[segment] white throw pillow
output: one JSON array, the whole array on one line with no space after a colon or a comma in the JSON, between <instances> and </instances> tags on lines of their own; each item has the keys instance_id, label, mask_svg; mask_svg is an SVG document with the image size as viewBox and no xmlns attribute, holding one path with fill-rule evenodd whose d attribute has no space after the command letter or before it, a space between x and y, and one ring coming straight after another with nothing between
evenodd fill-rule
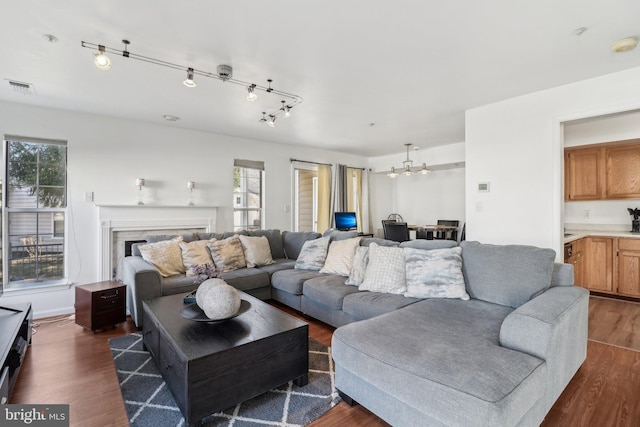
<instances>
[{"instance_id":1,"label":"white throw pillow","mask_svg":"<svg viewBox=\"0 0 640 427\"><path fill-rule=\"evenodd\" d=\"M210 242L216 242L215 238L210 240L198 240L191 242L180 242L179 245L180 246L183 264L186 271L186 276L194 276L193 267L198 265L213 264L213 262L207 244Z\"/></svg>"},{"instance_id":2,"label":"white throw pillow","mask_svg":"<svg viewBox=\"0 0 640 427\"><path fill-rule=\"evenodd\" d=\"M250 236L238 235L243 248L247 267L252 268L258 266L273 264L275 262L272 257L271 251L268 240L265 236Z\"/></svg>"},{"instance_id":3,"label":"white throw pillow","mask_svg":"<svg viewBox=\"0 0 640 427\"><path fill-rule=\"evenodd\" d=\"M408 248L404 248L404 253L406 265L406 277L407 291L403 294L407 297L426 298L458 298L464 300L468 300L462 269L461 246L452 248L427 250Z\"/></svg>"},{"instance_id":4,"label":"white throw pillow","mask_svg":"<svg viewBox=\"0 0 640 427\"><path fill-rule=\"evenodd\" d=\"M167 277L179 274L185 273L185 269L183 263L181 250L179 243L183 241L182 235L173 239L142 245L138 247L144 260L154 265L163 277Z\"/></svg>"},{"instance_id":5,"label":"white throw pillow","mask_svg":"<svg viewBox=\"0 0 640 427\"><path fill-rule=\"evenodd\" d=\"M330 240L329 236L306 241L303 245L294 267L296 269L301 269L319 271L324 265Z\"/></svg>"},{"instance_id":6,"label":"white throw pillow","mask_svg":"<svg viewBox=\"0 0 640 427\"><path fill-rule=\"evenodd\" d=\"M369 247L365 246L358 246L355 251L351 270L348 278L344 284L358 287L363 282L365 274L369 259Z\"/></svg>"},{"instance_id":7,"label":"white throw pillow","mask_svg":"<svg viewBox=\"0 0 640 427\"><path fill-rule=\"evenodd\" d=\"M331 241L324 265L320 270L320 273L336 274L343 276L349 276L351 270L356 249L359 245L361 237L356 237L332 242Z\"/></svg>"},{"instance_id":8,"label":"white throw pillow","mask_svg":"<svg viewBox=\"0 0 640 427\"><path fill-rule=\"evenodd\" d=\"M407 290L405 282L405 262L403 249L398 247L389 247L381 246L375 243L371 243L369 247L369 262L365 274L364 280L359 287L360 290L364 290L394 294L403 294Z\"/></svg>"}]
</instances>

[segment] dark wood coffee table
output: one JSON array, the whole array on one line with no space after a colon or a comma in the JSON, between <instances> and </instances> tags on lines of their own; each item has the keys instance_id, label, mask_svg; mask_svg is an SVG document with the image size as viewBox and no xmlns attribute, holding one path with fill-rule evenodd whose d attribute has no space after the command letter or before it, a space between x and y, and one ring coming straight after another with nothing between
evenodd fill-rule
<instances>
[{"instance_id":1,"label":"dark wood coffee table","mask_svg":"<svg viewBox=\"0 0 640 427\"><path fill-rule=\"evenodd\" d=\"M308 380L308 324L249 295L241 292L241 298L251 304L251 309L234 318L220 323L203 323L185 319L179 314L183 306L183 294L167 296L143 302L143 342L161 372L188 424L199 425L204 417L232 406L293 380L299 385L306 385Z\"/></svg>"}]
</instances>

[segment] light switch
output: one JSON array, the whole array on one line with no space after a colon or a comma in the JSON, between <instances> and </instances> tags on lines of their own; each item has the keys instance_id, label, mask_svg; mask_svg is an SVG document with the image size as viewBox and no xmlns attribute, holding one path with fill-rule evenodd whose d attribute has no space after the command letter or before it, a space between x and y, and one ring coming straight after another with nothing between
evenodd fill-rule
<instances>
[{"instance_id":1,"label":"light switch","mask_svg":"<svg viewBox=\"0 0 640 427\"><path fill-rule=\"evenodd\" d=\"M83 193L83 201L86 202L93 202L94 198L94 194L92 191L88 191Z\"/></svg>"}]
</instances>

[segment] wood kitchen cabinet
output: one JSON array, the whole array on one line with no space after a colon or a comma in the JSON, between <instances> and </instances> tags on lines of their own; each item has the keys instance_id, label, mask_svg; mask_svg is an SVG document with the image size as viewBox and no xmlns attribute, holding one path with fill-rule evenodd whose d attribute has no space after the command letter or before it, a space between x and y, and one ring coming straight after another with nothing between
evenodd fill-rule
<instances>
[{"instance_id":1,"label":"wood kitchen cabinet","mask_svg":"<svg viewBox=\"0 0 640 427\"><path fill-rule=\"evenodd\" d=\"M585 286L584 275L584 267L585 263L584 252L584 244L585 238L579 239L572 242L572 254L566 262L574 266L574 284L578 286Z\"/></svg>"},{"instance_id":2,"label":"wood kitchen cabinet","mask_svg":"<svg viewBox=\"0 0 640 427\"><path fill-rule=\"evenodd\" d=\"M584 241L584 260L583 275L581 286L594 291L611 293L614 291L613 280L613 243L614 239L609 237L587 237L580 239Z\"/></svg>"},{"instance_id":3,"label":"wood kitchen cabinet","mask_svg":"<svg viewBox=\"0 0 640 427\"><path fill-rule=\"evenodd\" d=\"M640 297L640 239L630 238L617 238L618 247L617 252L617 293L621 295L636 297Z\"/></svg>"},{"instance_id":4,"label":"wood kitchen cabinet","mask_svg":"<svg viewBox=\"0 0 640 427\"><path fill-rule=\"evenodd\" d=\"M565 166L565 201L598 200L607 200L640 198L640 139L635 139L592 145L566 148L564 156Z\"/></svg>"}]
</instances>

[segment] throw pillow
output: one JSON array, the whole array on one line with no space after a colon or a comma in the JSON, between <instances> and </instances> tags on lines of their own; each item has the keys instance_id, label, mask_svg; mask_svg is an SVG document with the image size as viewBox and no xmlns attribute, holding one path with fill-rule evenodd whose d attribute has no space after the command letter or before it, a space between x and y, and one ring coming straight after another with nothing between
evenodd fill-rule
<instances>
[{"instance_id":1,"label":"throw pillow","mask_svg":"<svg viewBox=\"0 0 640 427\"><path fill-rule=\"evenodd\" d=\"M266 236L250 236L238 235L243 248L247 267L252 268L258 266L273 264L275 262L272 257L269 242Z\"/></svg>"},{"instance_id":2,"label":"throw pillow","mask_svg":"<svg viewBox=\"0 0 640 427\"><path fill-rule=\"evenodd\" d=\"M364 279L359 289L364 290L394 294L403 294L407 290L405 282L405 262L403 249L398 247L389 247L381 246L376 243L372 243L369 247L369 262L367 266Z\"/></svg>"},{"instance_id":3,"label":"throw pillow","mask_svg":"<svg viewBox=\"0 0 640 427\"><path fill-rule=\"evenodd\" d=\"M217 269L222 272L227 272L246 267L246 263L242 246L239 237L236 235L231 237L213 242L207 243L211 253L214 262Z\"/></svg>"},{"instance_id":4,"label":"throw pillow","mask_svg":"<svg viewBox=\"0 0 640 427\"><path fill-rule=\"evenodd\" d=\"M363 282L365 274L369 259L369 247L358 246L355 251L351 270L348 278L344 284L358 287Z\"/></svg>"},{"instance_id":5,"label":"throw pillow","mask_svg":"<svg viewBox=\"0 0 640 427\"><path fill-rule=\"evenodd\" d=\"M461 247L453 247L455 248L435 249L429 250L409 248L404 248L407 291L403 294L407 297L424 298L457 298L468 301L469 297L466 291L462 268Z\"/></svg>"},{"instance_id":6,"label":"throw pillow","mask_svg":"<svg viewBox=\"0 0 640 427\"><path fill-rule=\"evenodd\" d=\"M342 276L349 276L351 270L356 249L359 245L361 238L358 237L334 241L330 242L328 253L324 265L320 270L320 273L336 274Z\"/></svg>"},{"instance_id":7,"label":"throw pillow","mask_svg":"<svg viewBox=\"0 0 640 427\"><path fill-rule=\"evenodd\" d=\"M320 238L306 241L302 246L294 267L296 269L301 269L319 271L324 265L327 254L327 250L330 242L330 236Z\"/></svg>"},{"instance_id":8,"label":"throw pillow","mask_svg":"<svg viewBox=\"0 0 640 427\"><path fill-rule=\"evenodd\" d=\"M182 255L179 243L183 241L182 235L170 240L160 241L156 243L151 243L139 246L142 258L156 267L163 277L167 277L179 274L185 273L185 270L182 259Z\"/></svg>"},{"instance_id":9,"label":"throw pillow","mask_svg":"<svg viewBox=\"0 0 640 427\"><path fill-rule=\"evenodd\" d=\"M183 263L187 276L194 276L195 274L192 267L207 264L214 264L207 246L207 243L216 241L213 239L211 240L198 240L191 242L180 242L179 245L180 246Z\"/></svg>"}]
</instances>

